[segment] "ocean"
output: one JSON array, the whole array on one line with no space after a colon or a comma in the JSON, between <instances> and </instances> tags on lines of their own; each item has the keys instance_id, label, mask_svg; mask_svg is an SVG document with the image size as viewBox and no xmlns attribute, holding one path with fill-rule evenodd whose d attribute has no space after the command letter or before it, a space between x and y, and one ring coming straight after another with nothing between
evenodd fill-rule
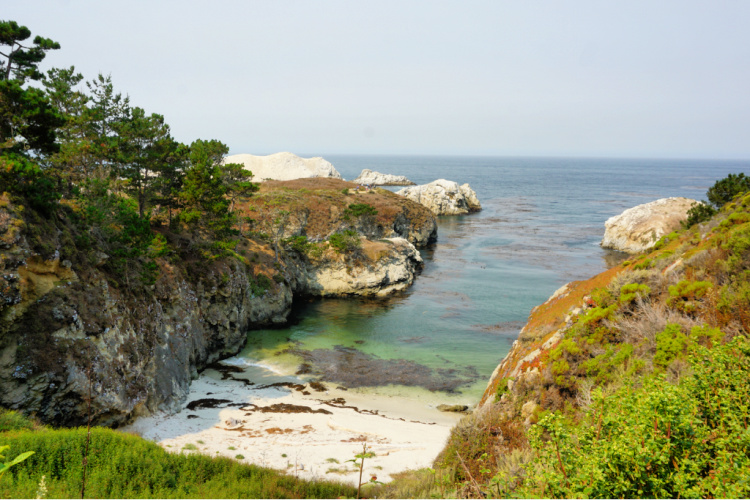
<instances>
[{"instance_id":1,"label":"ocean","mask_svg":"<svg viewBox=\"0 0 750 500\"><path fill-rule=\"evenodd\" d=\"M730 173L750 171L750 161L469 157L324 155L347 180L355 179L363 168L405 176L420 185L441 178L471 185L482 204L483 211L465 216L439 217L437 244L421 251L426 266L409 291L385 300L304 299L295 303L291 324L285 328L248 331L248 344L237 358L253 368L375 393L404 395L432 402L477 403L494 368L506 354L533 307L545 301L557 288L570 281L590 278L626 256L599 248L606 219L628 208L660 198L680 196L702 200L711 184Z\"/></svg>"}]
</instances>

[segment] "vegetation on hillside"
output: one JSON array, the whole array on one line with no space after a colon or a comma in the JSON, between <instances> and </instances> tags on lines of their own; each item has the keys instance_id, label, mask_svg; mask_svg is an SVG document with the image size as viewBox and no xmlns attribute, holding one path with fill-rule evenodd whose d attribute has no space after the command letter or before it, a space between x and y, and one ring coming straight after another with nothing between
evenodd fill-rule
<instances>
[{"instance_id":1,"label":"vegetation on hillside","mask_svg":"<svg viewBox=\"0 0 750 500\"><path fill-rule=\"evenodd\" d=\"M125 280L129 283L153 283L157 269L152 248L158 248L161 256L171 253L195 254L208 259L232 254L237 242L237 215L234 210L237 201L257 190L257 185L250 182L252 174L241 165L222 163L228 148L218 140L197 140L188 145L180 143L173 138L164 117L130 105L130 99L115 90L111 77L100 75L87 82L73 67L40 72L39 65L49 51L59 49L60 44L38 36L29 44L31 31L13 21L0 21L0 53L5 57L0 62L0 190L31 227L46 226L42 234L64 233L66 242L60 249L52 248L32 232L29 239L44 258L56 257L78 263L97 260L97 252L107 255L103 268L118 280ZM165 238L151 230L155 226L182 236Z\"/></svg>"},{"instance_id":2,"label":"vegetation on hillside","mask_svg":"<svg viewBox=\"0 0 750 500\"><path fill-rule=\"evenodd\" d=\"M85 482L85 496L97 498L324 498L355 497L356 488L331 481L304 481L277 471L246 464L231 459L212 457L195 452L169 453L157 445L136 436L100 428L92 429L90 451L86 453L86 428L52 429L37 425L17 413L0 410L0 442L9 447L9 456L30 451L35 452L28 459L10 469L0 480L0 496L7 498L79 498ZM84 455L88 460L84 481Z\"/></svg>"},{"instance_id":3,"label":"vegetation on hillside","mask_svg":"<svg viewBox=\"0 0 750 500\"><path fill-rule=\"evenodd\" d=\"M747 497L750 493L750 339L750 186L741 188L744 176L730 176L709 189L713 203L725 202L710 219L663 237L650 253L640 255L588 281L572 284L566 292L535 309L495 381L489 404L458 424L432 471L406 475L380 492L390 496L526 497Z\"/></svg>"}]
</instances>

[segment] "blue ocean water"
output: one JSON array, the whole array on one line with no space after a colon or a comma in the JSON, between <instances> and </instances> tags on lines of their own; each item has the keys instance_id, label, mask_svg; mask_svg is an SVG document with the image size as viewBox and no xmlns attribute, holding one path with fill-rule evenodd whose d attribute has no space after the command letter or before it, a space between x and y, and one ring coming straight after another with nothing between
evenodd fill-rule
<instances>
[{"instance_id":1,"label":"blue ocean water","mask_svg":"<svg viewBox=\"0 0 750 500\"><path fill-rule=\"evenodd\" d=\"M354 179L364 167L384 173L403 175L420 185L441 178L471 184L484 208L477 214L438 218L438 244L422 251L426 267L408 292L385 301L315 300L296 304L293 324L284 329L249 331L247 348L242 353L248 360L291 374L301 370L302 375L350 387L369 386L380 392L428 391L469 403L476 402L494 368L506 354L532 308L546 300L558 288L569 281L589 278L623 257L599 247L606 219L628 208L660 198L674 196L704 199L707 188L727 174L750 170L750 161L609 159L385 156L354 156L330 155L325 156L346 179Z\"/></svg>"}]
</instances>

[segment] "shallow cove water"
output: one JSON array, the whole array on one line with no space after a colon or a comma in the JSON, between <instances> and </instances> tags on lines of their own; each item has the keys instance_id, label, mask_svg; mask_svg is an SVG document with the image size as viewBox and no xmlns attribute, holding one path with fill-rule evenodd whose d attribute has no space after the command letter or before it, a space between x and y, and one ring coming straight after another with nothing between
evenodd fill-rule
<instances>
[{"instance_id":1,"label":"shallow cove water","mask_svg":"<svg viewBox=\"0 0 750 500\"><path fill-rule=\"evenodd\" d=\"M541 303L566 282L591 277L624 257L599 247L606 219L630 207L672 195L703 199L706 189L725 174L749 169L750 161L643 160L450 157L347 156L325 155L346 179L354 179L363 168L406 176L419 185L443 178L472 185L484 208L477 214L439 218L438 243L421 251L426 266L409 291L385 300L324 299L297 302L291 324L287 328L250 331L247 346L234 362L266 367L281 374L321 380L348 388L359 387L379 393L404 395L431 402L448 401L474 405L483 391L491 373L509 349L532 308Z\"/></svg>"}]
</instances>

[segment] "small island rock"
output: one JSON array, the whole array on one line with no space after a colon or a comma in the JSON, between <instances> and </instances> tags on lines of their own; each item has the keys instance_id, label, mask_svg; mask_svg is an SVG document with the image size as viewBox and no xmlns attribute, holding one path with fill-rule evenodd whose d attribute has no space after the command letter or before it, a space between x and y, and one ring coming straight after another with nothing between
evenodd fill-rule
<instances>
[{"instance_id":1,"label":"small island rock","mask_svg":"<svg viewBox=\"0 0 750 500\"><path fill-rule=\"evenodd\" d=\"M366 185L385 186L383 185L400 186L412 186L416 184L404 176L401 176L389 174L385 174L367 169L363 169L362 171L356 179L352 181L357 184Z\"/></svg>"},{"instance_id":2,"label":"small island rock","mask_svg":"<svg viewBox=\"0 0 750 500\"><path fill-rule=\"evenodd\" d=\"M605 223L605 233L601 243L602 248L608 248L630 253L639 253L649 249L663 236L680 228L680 222L686 219L687 212L696 200L679 197L661 199L634 207L626 210L619 215L609 218Z\"/></svg>"},{"instance_id":3,"label":"small island rock","mask_svg":"<svg viewBox=\"0 0 750 500\"><path fill-rule=\"evenodd\" d=\"M332 164L321 157L303 158L288 152L282 152L264 156L257 156L249 154L241 154L226 156L224 163L238 163L242 164L253 173L253 182L261 182L267 180L292 180L301 178L324 177L342 179L341 175Z\"/></svg>"},{"instance_id":4,"label":"small island rock","mask_svg":"<svg viewBox=\"0 0 750 500\"><path fill-rule=\"evenodd\" d=\"M475 193L468 184L459 185L457 182L439 179L428 184L401 189L396 194L400 195L426 206L436 215L462 215L481 210L481 205Z\"/></svg>"}]
</instances>

